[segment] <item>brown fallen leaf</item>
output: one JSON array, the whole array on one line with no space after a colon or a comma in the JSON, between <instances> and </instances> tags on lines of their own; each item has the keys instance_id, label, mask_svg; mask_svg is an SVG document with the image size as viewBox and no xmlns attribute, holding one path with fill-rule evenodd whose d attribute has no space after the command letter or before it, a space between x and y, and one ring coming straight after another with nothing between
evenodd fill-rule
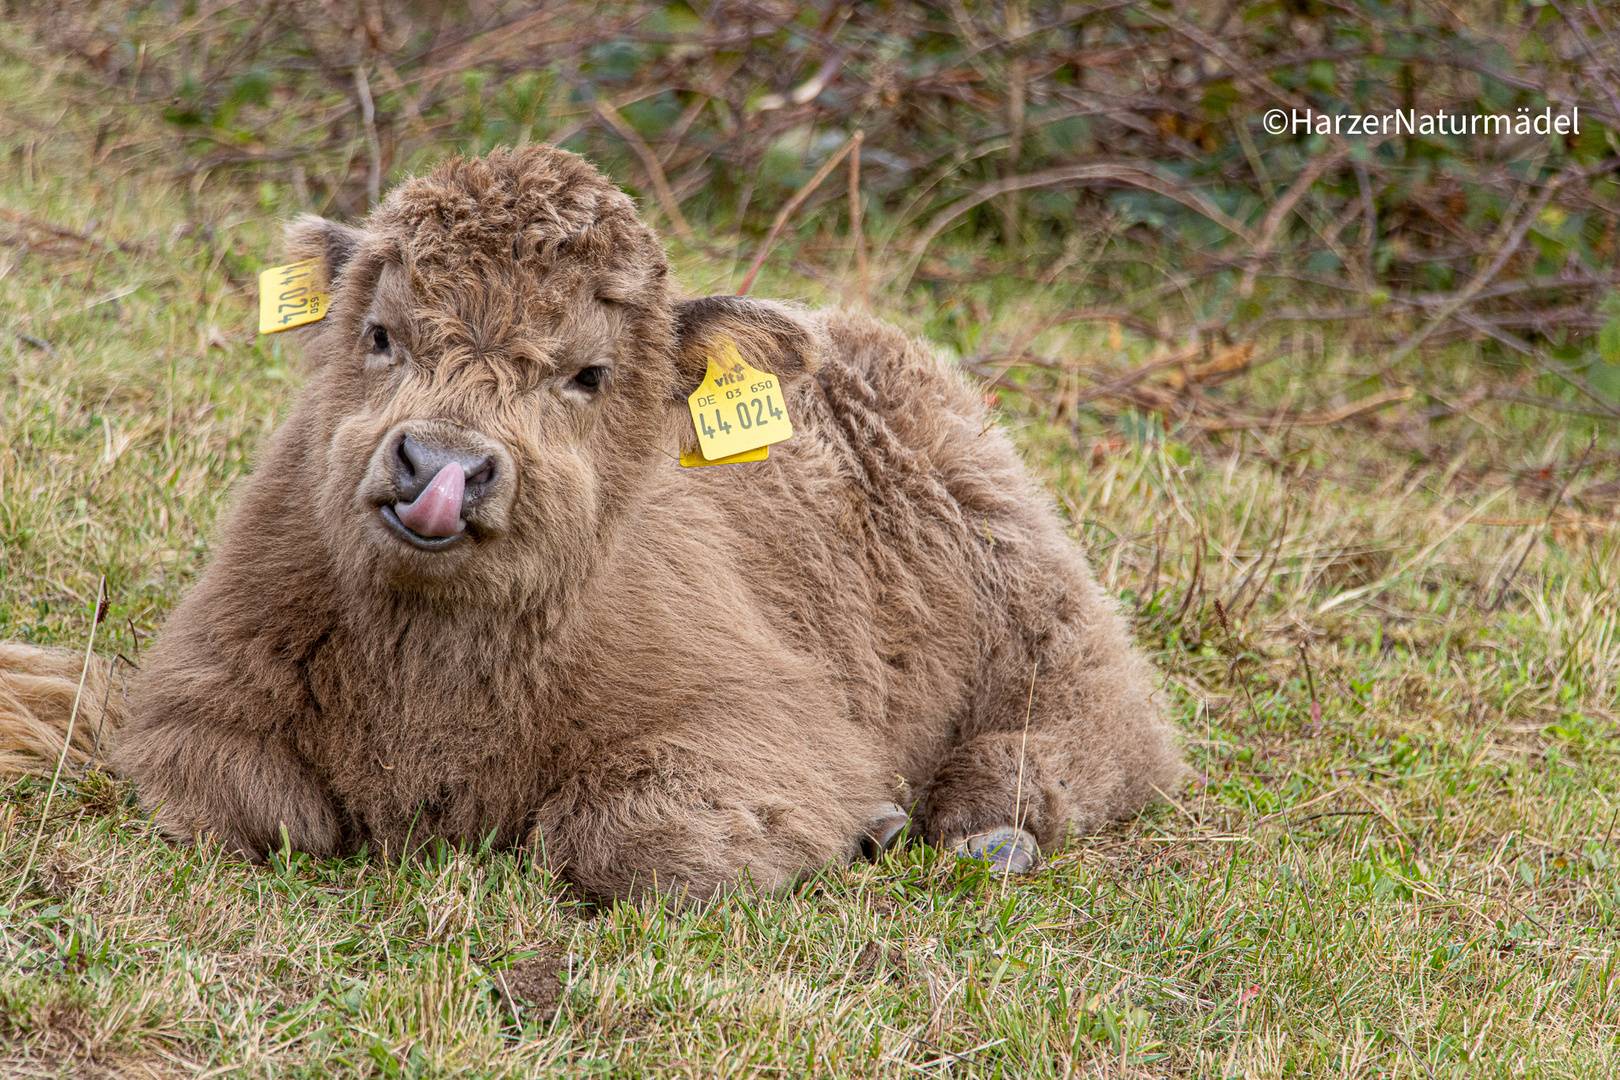
<instances>
[{"instance_id":1,"label":"brown fallen leaf","mask_svg":"<svg viewBox=\"0 0 1620 1080\"><path fill-rule=\"evenodd\" d=\"M1250 342L1223 348L1215 352L1208 361L1179 370L1171 371L1166 378L1166 383L1171 389L1179 391L1190 385L1203 386L1225 381L1243 372L1249 365L1254 353L1254 344Z\"/></svg>"},{"instance_id":2,"label":"brown fallen leaf","mask_svg":"<svg viewBox=\"0 0 1620 1080\"><path fill-rule=\"evenodd\" d=\"M872 980L880 970L884 970L890 980L905 981L910 974L903 949L897 946L890 946L886 951L875 941L869 941L858 956L850 976L852 981L864 983Z\"/></svg>"}]
</instances>

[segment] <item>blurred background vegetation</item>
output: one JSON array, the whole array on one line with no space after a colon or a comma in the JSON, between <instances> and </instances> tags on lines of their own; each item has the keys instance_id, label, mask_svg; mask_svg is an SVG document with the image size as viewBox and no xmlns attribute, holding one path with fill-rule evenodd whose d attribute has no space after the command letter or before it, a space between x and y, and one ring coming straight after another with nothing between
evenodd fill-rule
<instances>
[{"instance_id":1,"label":"blurred background vegetation","mask_svg":"<svg viewBox=\"0 0 1620 1080\"><path fill-rule=\"evenodd\" d=\"M1591 0L1292 0L1125 3L1114 0L900 0L852 5L733 0L536 5L505 0L119 3L7 3L7 18L28 29L6 45L55 70L76 67L85 105L102 111L92 169L165 163L199 195L212 184L247 188L267 213L302 209L355 220L396 180L445 156L546 139L600 162L683 242L748 261L781 209L802 191L776 256L849 296L911 311L968 366L1062 414L1082 405L1130 410L1146 422L1224 430L1259 423L1213 388L1254 364L1287 355L1308 360L1330 337L1366 360L1338 395L1276 423L1333 422L1421 394L1419 418L1429 421L1492 398L1603 417L1620 416L1620 301L1615 296L1620 198L1620 12ZM1269 134L1263 119L1270 110L1301 114L1569 115L1579 109L1580 135ZM1135 342L1135 370L1036 347L1047 329L1087 323L1115 347ZM1059 301L1024 333L979 340L987 308L1034 285ZM1422 361L1444 346L1459 345L1465 365L1441 380ZM805 189L860 132L858 158ZM33 169L34 141L11 147L11 168ZM227 271L247 281L264 252Z\"/></svg>"}]
</instances>

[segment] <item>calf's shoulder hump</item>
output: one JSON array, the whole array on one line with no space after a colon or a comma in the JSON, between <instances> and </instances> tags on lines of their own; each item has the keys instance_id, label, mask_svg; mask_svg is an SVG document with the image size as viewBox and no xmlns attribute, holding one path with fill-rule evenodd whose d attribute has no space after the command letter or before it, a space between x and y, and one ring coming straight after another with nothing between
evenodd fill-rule
<instances>
[{"instance_id":1,"label":"calf's shoulder hump","mask_svg":"<svg viewBox=\"0 0 1620 1080\"><path fill-rule=\"evenodd\" d=\"M823 385L856 376L870 389L880 410L894 419L915 421L948 414L967 420L982 419L986 412L982 395L957 369L941 357L934 346L864 312L833 308L814 313L826 338L829 352L817 381Z\"/></svg>"},{"instance_id":2,"label":"calf's shoulder hump","mask_svg":"<svg viewBox=\"0 0 1620 1080\"><path fill-rule=\"evenodd\" d=\"M818 390L852 455L867 462L862 483L875 489L897 487L926 504L943 495L976 523L984 516L998 517L1011 512L1038 530L1054 524L1051 496L1041 492L1013 443L993 421L982 389L928 343L862 312L828 308L815 314L828 341L828 354L816 376Z\"/></svg>"}]
</instances>

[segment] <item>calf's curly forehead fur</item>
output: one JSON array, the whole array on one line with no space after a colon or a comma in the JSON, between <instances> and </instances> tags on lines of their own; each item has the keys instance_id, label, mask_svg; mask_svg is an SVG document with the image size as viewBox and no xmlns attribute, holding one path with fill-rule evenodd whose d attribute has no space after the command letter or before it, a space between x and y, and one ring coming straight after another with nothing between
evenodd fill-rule
<instances>
[{"instance_id":1,"label":"calf's curly forehead fur","mask_svg":"<svg viewBox=\"0 0 1620 1080\"><path fill-rule=\"evenodd\" d=\"M117 725L115 759L170 837L212 835L252 858L284 842L319 855L369 848L397 856L430 842L530 844L589 894L627 896L649 888L704 897L741 880L776 888L887 837L897 814L909 814L914 835L945 846L1015 830L1043 848L1136 811L1181 776L1180 756L1152 701L1152 674L1106 594L970 384L925 345L863 314L728 297L674 300L664 250L626 197L580 158L547 146L450 163L393 191L361 230L305 218L288 230L291 255L322 260L333 283L334 308L306 337L312 379L262 458L201 579L172 615ZM721 335L777 382L796 434L757 464L682 470L672 455L696 444L685 402ZM78 679L75 663L16 645L0 649L0 748L38 744L54 723L53 662L65 687Z\"/></svg>"},{"instance_id":2,"label":"calf's curly forehead fur","mask_svg":"<svg viewBox=\"0 0 1620 1080\"><path fill-rule=\"evenodd\" d=\"M427 178L410 181L394 190L367 223L369 232L395 243L410 262L423 270L476 271L481 259L492 265L511 257L530 259L542 270L563 260L601 270L630 272L662 281L668 265L654 234L638 217L633 202L595 169L572 154L545 147L526 152L500 150L481 160L452 160Z\"/></svg>"}]
</instances>

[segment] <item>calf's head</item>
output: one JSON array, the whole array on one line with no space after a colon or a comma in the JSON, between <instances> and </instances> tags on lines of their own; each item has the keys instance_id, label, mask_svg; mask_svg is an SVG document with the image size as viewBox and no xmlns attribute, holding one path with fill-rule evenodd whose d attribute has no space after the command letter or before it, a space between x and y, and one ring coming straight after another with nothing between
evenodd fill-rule
<instances>
[{"instance_id":1,"label":"calf's head","mask_svg":"<svg viewBox=\"0 0 1620 1080\"><path fill-rule=\"evenodd\" d=\"M683 399L701 381L713 341L723 335L737 342L751 363L792 383L813 372L821 347L818 331L788 306L723 296L676 302L664 250L626 195L578 156L544 145L455 161L395 189L359 230L308 216L288 228L289 254L322 260L332 293L329 315L313 329L305 351L314 369L303 427L302 479L288 478L286 498L304 498L318 541L345 581L366 590L388 589L460 603L507 604L588 573L593 559L690 430Z\"/></svg>"}]
</instances>

